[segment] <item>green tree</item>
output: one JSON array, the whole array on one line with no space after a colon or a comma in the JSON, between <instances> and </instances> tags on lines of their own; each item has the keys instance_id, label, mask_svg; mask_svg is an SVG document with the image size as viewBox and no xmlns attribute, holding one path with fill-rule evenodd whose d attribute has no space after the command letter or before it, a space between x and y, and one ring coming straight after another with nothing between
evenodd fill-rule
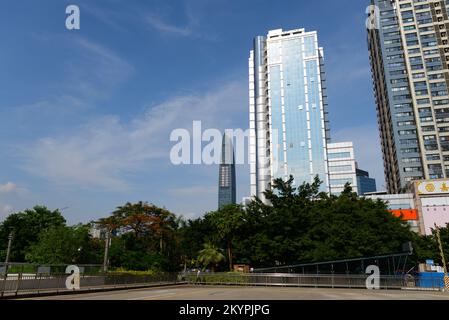
<instances>
[{"instance_id":1,"label":"green tree","mask_svg":"<svg viewBox=\"0 0 449 320\"><path fill-rule=\"evenodd\" d=\"M424 260L431 259L441 264L442 266L442 261L438 243L436 237L436 231L432 228L432 234L423 236L415 234L412 241L414 250L413 261L417 263L422 263L426 261ZM446 224L446 226L440 228L440 235L444 253L447 263L449 263L449 224Z\"/></svg>"},{"instance_id":2,"label":"green tree","mask_svg":"<svg viewBox=\"0 0 449 320\"><path fill-rule=\"evenodd\" d=\"M60 226L52 227L41 232L38 238L38 242L28 248L26 255L26 260L33 263L48 264L90 263L99 263L101 259L101 247L90 237L88 225L78 225L73 227Z\"/></svg>"},{"instance_id":3,"label":"green tree","mask_svg":"<svg viewBox=\"0 0 449 320\"><path fill-rule=\"evenodd\" d=\"M238 256L246 256L252 265L257 267L322 261L402 252L402 243L412 240L413 235L407 223L389 213L385 203L380 201L374 201L356 196L348 184L340 196L331 196L320 191L321 181L317 178L311 183L304 183L298 187L294 186L293 177L285 181L278 179L273 182L273 190L264 192L269 204L262 203L259 199L255 199L246 209L248 220L236 242L239 246L235 249Z\"/></svg>"},{"instance_id":4,"label":"green tree","mask_svg":"<svg viewBox=\"0 0 449 320\"><path fill-rule=\"evenodd\" d=\"M225 260L225 256L222 253L222 249L217 248L216 246L210 243L206 243L205 245L204 243L204 249L200 250L198 256L198 262L203 265L203 270L205 270L209 265L211 268L212 272L214 272L217 265L224 260Z\"/></svg>"},{"instance_id":5,"label":"green tree","mask_svg":"<svg viewBox=\"0 0 449 320\"><path fill-rule=\"evenodd\" d=\"M38 237L41 232L49 228L54 227L65 226L66 222L64 218L58 210L51 211L44 206L36 206L32 209L28 209L22 212L14 213L8 216L0 225L0 248L2 252L5 252L9 234L12 230L14 233L14 239L10 257L10 261L19 262L23 262L27 251L28 247L34 244L38 241Z\"/></svg>"},{"instance_id":6,"label":"green tree","mask_svg":"<svg viewBox=\"0 0 449 320\"><path fill-rule=\"evenodd\" d=\"M211 236L215 236L215 231L214 227L210 225L210 221L202 218L195 219L190 219L182 223L178 235L180 240L179 244L180 244L181 257L184 269L195 266L197 256L199 251L203 248L203 244L211 241Z\"/></svg>"},{"instance_id":7,"label":"green tree","mask_svg":"<svg viewBox=\"0 0 449 320\"><path fill-rule=\"evenodd\" d=\"M205 220L209 220L211 224L216 230L221 239L226 242L228 256L229 270L232 271L233 269L233 242L236 237L240 232L243 226L246 222L246 215L241 205L231 204L222 207L217 211L206 214Z\"/></svg>"},{"instance_id":8,"label":"green tree","mask_svg":"<svg viewBox=\"0 0 449 320\"><path fill-rule=\"evenodd\" d=\"M112 266L138 270L146 270L152 268L163 268L166 270L173 270L180 267L181 259L179 249L181 241L179 228L182 219L167 210L145 202L138 202L136 203L127 203L123 206L118 207L111 216L98 221L99 224L108 231L114 231L119 235L112 239L112 243L110 253L110 260Z\"/></svg>"}]
</instances>

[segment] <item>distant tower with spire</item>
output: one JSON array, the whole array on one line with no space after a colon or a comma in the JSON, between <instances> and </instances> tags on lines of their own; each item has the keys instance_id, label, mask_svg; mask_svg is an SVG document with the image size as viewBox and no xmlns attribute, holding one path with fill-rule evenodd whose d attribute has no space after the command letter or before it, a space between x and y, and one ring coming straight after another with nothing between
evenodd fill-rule
<instances>
[{"instance_id":1,"label":"distant tower with spire","mask_svg":"<svg viewBox=\"0 0 449 320\"><path fill-rule=\"evenodd\" d=\"M225 133L223 136L222 144L222 148L221 159L219 170L219 183L218 206L220 208L229 204L236 204L236 184L235 161L234 152L232 138Z\"/></svg>"}]
</instances>

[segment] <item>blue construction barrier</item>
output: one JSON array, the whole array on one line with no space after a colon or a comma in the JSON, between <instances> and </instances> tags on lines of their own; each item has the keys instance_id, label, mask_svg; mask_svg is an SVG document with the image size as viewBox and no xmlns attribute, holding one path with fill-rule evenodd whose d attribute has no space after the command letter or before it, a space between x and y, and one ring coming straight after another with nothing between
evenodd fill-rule
<instances>
[{"instance_id":1,"label":"blue construction barrier","mask_svg":"<svg viewBox=\"0 0 449 320\"><path fill-rule=\"evenodd\" d=\"M444 288L444 273L434 272L422 272L418 274L418 280L417 285L418 287L427 288Z\"/></svg>"}]
</instances>

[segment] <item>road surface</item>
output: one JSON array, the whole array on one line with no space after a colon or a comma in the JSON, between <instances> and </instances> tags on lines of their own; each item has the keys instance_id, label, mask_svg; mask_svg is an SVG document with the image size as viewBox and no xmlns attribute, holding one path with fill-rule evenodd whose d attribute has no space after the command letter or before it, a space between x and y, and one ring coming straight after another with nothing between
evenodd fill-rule
<instances>
[{"instance_id":1,"label":"road surface","mask_svg":"<svg viewBox=\"0 0 449 320\"><path fill-rule=\"evenodd\" d=\"M338 289L324 288L299 288L277 287L231 287L221 286L217 287L209 286L172 286L170 287L126 290L69 295L65 295L44 297L37 297L31 299L52 300L423 300L449 300L449 292L427 291L391 290Z\"/></svg>"}]
</instances>

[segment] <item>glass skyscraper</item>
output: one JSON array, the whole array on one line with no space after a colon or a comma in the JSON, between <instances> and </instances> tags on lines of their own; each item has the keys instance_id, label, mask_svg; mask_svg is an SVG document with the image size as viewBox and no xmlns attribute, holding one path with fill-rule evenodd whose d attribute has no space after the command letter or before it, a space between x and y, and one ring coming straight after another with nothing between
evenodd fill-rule
<instances>
[{"instance_id":1,"label":"glass skyscraper","mask_svg":"<svg viewBox=\"0 0 449 320\"><path fill-rule=\"evenodd\" d=\"M448 36L449 26L448 9L449 1L421 0L373 0L370 15L374 23L368 29L368 39L379 126L387 188L390 193L399 193L411 180L449 178L449 98L448 94L449 76L449 51Z\"/></svg>"},{"instance_id":2,"label":"glass skyscraper","mask_svg":"<svg viewBox=\"0 0 449 320\"><path fill-rule=\"evenodd\" d=\"M271 187L272 179L281 178L285 179L293 175L296 185L312 181L317 174L323 182L322 191L329 192L329 182L327 160L327 143L329 139L329 131L327 117L327 105L326 88L323 67L323 50L318 45L317 33L298 29L287 31L276 29L268 32L267 37L259 36L254 39L253 49L250 51L249 64L250 136L250 173L251 195L264 199L263 192Z\"/></svg>"},{"instance_id":3,"label":"glass skyscraper","mask_svg":"<svg viewBox=\"0 0 449 320\"><path fill-rule=\"evenodd\" d=\"M219 185L218 208L220 208L229 204L236 204L236 184L235 161L234 152L233 147L232 138L225 134L223 136L222 145L221 162L219 168Z\"/></svg>"}]
</instances>

